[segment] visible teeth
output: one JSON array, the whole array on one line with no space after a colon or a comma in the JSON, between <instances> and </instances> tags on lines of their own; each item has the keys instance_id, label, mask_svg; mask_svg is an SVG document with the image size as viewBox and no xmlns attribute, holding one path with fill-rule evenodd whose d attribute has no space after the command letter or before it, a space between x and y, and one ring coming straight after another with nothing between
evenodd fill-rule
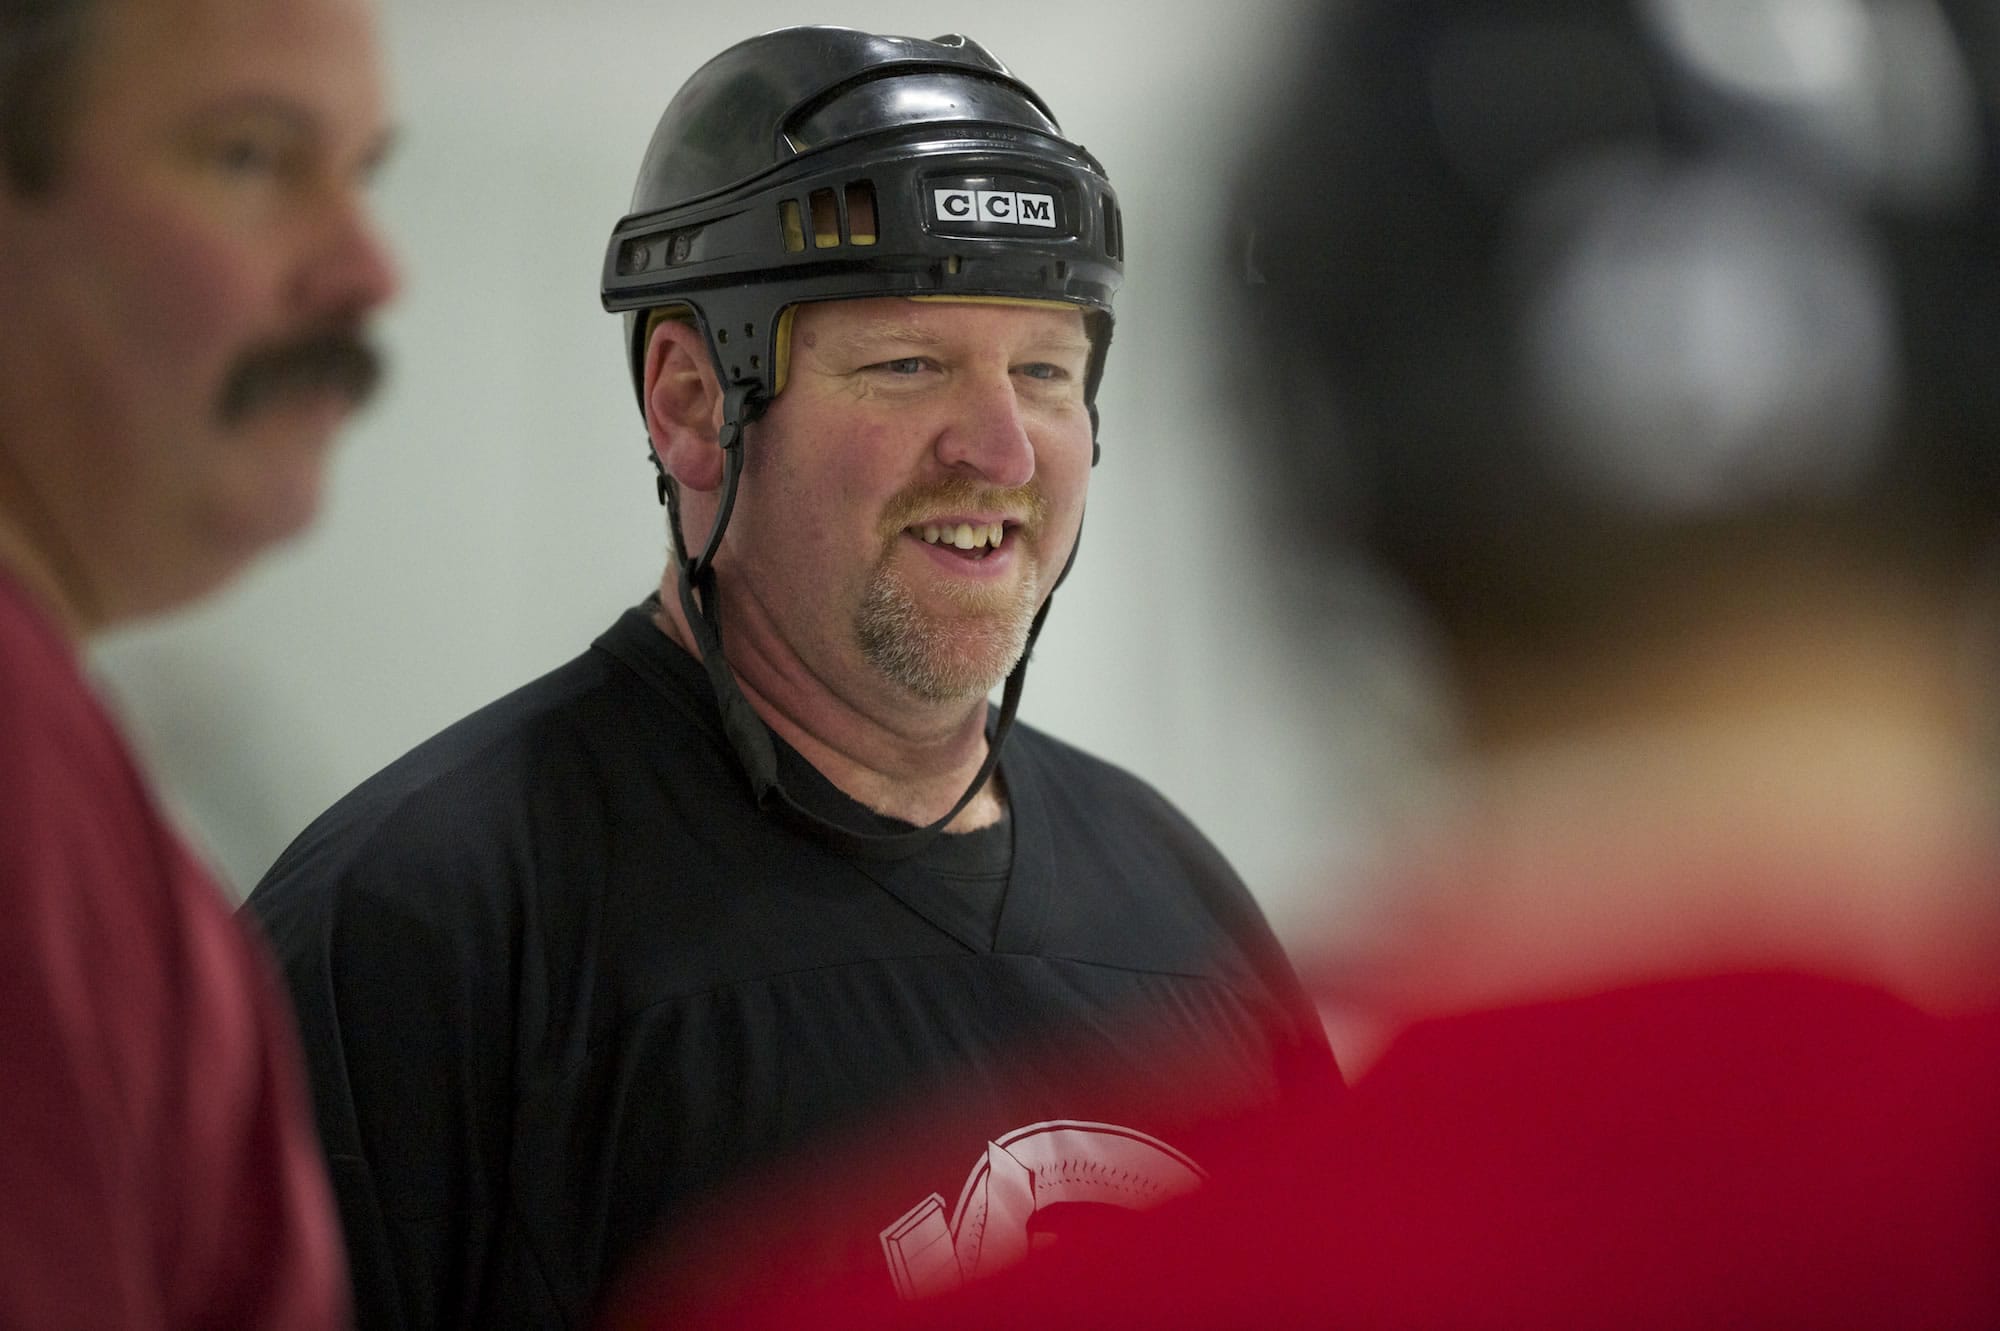
<instances>
[{"instance_id":1,"label":"visible teeth","mask_svg":"<svg viewBox=\"0 0 2000 1331\"><path fill-rule=\"evenodd\" d=\"M910 530L928 543L950 545L962 550L972 550L990 547L998 549L1005 539L1005 522L974 524L962 522L957 524L927 524Z\"/></svg>"}]
</instances>

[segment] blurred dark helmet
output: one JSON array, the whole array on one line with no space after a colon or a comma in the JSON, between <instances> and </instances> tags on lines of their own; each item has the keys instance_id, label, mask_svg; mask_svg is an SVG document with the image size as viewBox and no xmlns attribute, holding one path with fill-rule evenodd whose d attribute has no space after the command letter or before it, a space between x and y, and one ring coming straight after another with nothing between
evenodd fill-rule
<instances>
[{"instance_id":1,"label":"blurred dark helmet","mask_svg":"<svg viewBox=\"0 0 2000 1331\"><path fill-rule=\"evenodd\" d=\"M1459 633L1527 632L1594 614L1660 561L1775 536L1871 543L1889 557L1963 569L2000 514L2000 219L1994 115L1996 6L1983 0L1359 0L1333 9L1237 194L1256 344L1280 411L1265 442L1270 482L1309 530L1357 540L1407 582Z\"/></svg>"}]
</instances>

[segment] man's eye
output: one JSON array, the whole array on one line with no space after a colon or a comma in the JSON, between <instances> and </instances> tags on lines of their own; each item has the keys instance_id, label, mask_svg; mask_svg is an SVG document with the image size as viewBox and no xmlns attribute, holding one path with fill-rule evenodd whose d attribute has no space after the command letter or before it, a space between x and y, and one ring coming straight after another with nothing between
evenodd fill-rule
<instances>
[{"instance_id":1,"label":"man's eye","mask_svg":"<svg viewBox=\"0 0 2000 1331\"><path fill-rule=\"evenodd\" d=\"M1019 371L1030 378L1047 381L1059 381L1069 378L1069 371L1062 366L1051 363L1042 362L1028 364L1021 367Z\"/></svg>"},{"instance_id":2,"label":"man's eye","mask_svg":"<svg viewBox=\"0 0 2000 1331\"><path fill-rule=\"evenodd\" d=\"M267 177L285 173L289 164L287 151L280 145L256 137L232 137L217 141L210 149L210 159L222 173L234 177Z\"/></svg>"},{"instance_id":3,"label":"man's eye","mask_svg":"<svg viewBox=\"0 0 2000 1331\"><path fill-rule=\"evenodd\" d=\"M926 359L919 357L905 357L879 363L876 368L898 375L911 375L919 373L927 366Z\"/></svg>"}]
</instances>

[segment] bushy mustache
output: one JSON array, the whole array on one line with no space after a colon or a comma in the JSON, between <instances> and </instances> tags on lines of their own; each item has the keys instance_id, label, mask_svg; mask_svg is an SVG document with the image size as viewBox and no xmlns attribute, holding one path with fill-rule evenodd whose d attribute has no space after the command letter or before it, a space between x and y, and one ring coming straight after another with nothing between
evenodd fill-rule
<instances>
[{"instance_id":1,"label":"bushy mustache","mask_svg":"<svg viewBox=\"0 0 2000 1331\"><path fill-rule=\"evenodd\" d=\"M381 355L352 328L317 329L292 340L253 349L239 361L226 382L218 411L225 425L235 425L269 405L300 394L333 392L357 408L371 398L385 373Z\"/></svg>"}]
</instances>

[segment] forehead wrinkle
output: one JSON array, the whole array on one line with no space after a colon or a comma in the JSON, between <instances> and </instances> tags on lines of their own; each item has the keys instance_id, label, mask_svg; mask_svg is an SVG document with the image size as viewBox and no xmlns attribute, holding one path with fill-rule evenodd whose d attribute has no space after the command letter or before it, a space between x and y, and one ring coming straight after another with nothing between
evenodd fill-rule
<instances>
[{"instance_id":1,"label":"forehead wrinkle","mask_svg":"<svg viewBox=\"0 0 2000 1331\"><path fill-rule=\"evenodd\" d=\"M839 347L853 349L886 343L933 349L946 341L944 336L934 331L906 321L886 317L869 321L859 326L835 335L832 340Z\"/></svg>"},{"instance_id":2,"label":"forehead wrinkle","mask_svg":"<svg viewBox=\"0 0 2000 1331\"><path fill-rule=\"evenodd\" d=\"M891 345L931 349L947 344L952 339L943 333L899 319L884 317L834 335L827 340L842 350L853 351ZM1092 345L1090 338L1079 329L1064 328L1033 332L1020 340L1020 345L1035 352L1080 355L1088 355Z\"/></svg>"},{"instance_id":3,"label":"forehead wrinkle","mask_svg":"<svg viewBox=\"0 0 2000 1331\"><path fill-rule=\"evenodd\" d=\"M1040 349L1055 352L1084 355L1091 350L1092 344L1089 338L1081 333L1066 330L1062 332L1038 336L1032 339L1031 345Z\"/></svg>"}]
</instances>

